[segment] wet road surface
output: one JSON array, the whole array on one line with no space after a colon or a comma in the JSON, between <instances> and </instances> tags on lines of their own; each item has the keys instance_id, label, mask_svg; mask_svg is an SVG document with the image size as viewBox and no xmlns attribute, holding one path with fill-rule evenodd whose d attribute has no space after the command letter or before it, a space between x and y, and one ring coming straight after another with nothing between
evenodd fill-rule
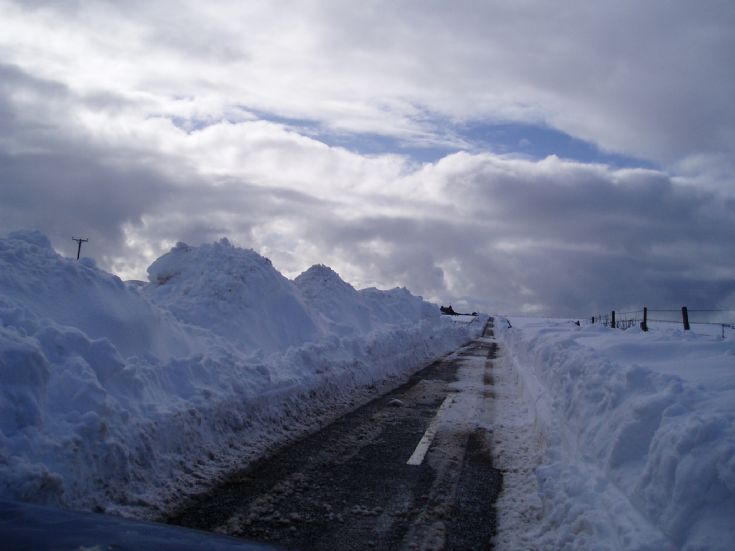
<instances>
[{"instance_id":1,"label":"wet road surface","mask_svg":"<svg viewBox=\"0 0 735 551\"><path fill-rule=\"evenodd\" d=\"M492 465L488 430L466 418L454 423L451 418L479 415L483 401L492 399L492 367L497 348L490 319L482 337L415 374L406 384L335 421L323 430L247 468L205 494L195 497L166 521L170 523L247 538L288 548L307 549L488 549L495 529L495 501L502 487L502 476ZM481 380L482 392L475 410L466 407L464 379ZM409 458L422 455L415 450L429 427L434 435L420 464L407 464ZM440 409L448 396L451 401Z\"/></svg>"}]
</instances>

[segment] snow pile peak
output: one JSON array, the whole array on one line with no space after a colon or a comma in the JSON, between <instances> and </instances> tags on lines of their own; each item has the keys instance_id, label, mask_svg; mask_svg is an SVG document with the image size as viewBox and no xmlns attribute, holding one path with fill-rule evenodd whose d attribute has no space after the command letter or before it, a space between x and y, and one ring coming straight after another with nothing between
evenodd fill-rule
<instances>
[{"instance_id":1,"label":"snow pile peak","mask_svg":"<svg viewBox=\"0 0 735 551\"><path fill-rule=\"evenodd\" d=\"M342 280L335 271L325 265L314 265L296 278L294 282L311 310L316 313L325 329L329 332L341 335L348 335L368 332L373 329L370 310L361 294L348 283Z\"/></svg>"},{"instance_id":2,"label":"snow pile peak","mask_svg":"<svg viewBox=\"0 0 735 551\"><path fill-rule=\"evenodd\" d=\"M313 297L319 292L337 292L346 295L356 293L354 287L345 281L331 268L322 264L315 264L298 276L294 281L304 294Z\"/></svg>"},{"instance_id":3,"label":"snow pile peak","mask_svg":"<svg viewBox=\"0 0 735 551\"><path fill-rule=\"evenodd\" d=\"M205 328L231 340L236 345L244 349L260 349L266 352L271 352L317 339L324 335L307 310L293 284L276 270L268 260L254 251L232 246L228 240L223 239L216 243L193 247L180 243L148 268L148 273L151 284L145 287L145 293L154 303L169 310L181 321Z\"/></svg>"},{"instance_id":4,"label":"snow pile peak","mask_svg":"<svg viewBox=\"0 0 735 551\"><path fill-rule=\"evenodd\" d=\"M316 312L325 328L328 332L343 335L359 334L392 326L413 325L428 319L436 319L440 316L438 309L421 298L413 295L406 288L397 288L386 291L370 288L358 291L345 281L332 269L323 265L314 265L296 278L295 283L310 309Z\"/></svg>"}]
</instances>

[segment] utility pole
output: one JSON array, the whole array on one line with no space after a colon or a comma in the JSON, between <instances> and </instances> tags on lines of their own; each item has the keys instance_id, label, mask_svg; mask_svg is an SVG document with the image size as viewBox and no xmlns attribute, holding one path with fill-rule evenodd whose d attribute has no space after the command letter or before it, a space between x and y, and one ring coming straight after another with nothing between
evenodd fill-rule
<instances>
[{"instance_id":1,"label":"utility pole","mask_svg":"<svg viewBox=\"0 0 735 551\"><path fill-rule=\"evenodd\" d=\"M78 243L77 260L79 260L81 251L82 243L87 242L90 240L87 238L77 238L73 237L72 240L76 241Z\"/></svg>"}]
</instances>

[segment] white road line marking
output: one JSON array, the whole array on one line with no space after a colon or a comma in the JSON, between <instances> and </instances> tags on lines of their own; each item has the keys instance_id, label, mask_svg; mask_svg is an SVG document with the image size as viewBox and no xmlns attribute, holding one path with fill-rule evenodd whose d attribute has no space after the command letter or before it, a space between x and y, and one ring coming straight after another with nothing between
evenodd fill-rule
<instances>
[{"instance_id":1,"label":"white road line marking","mask_svg":"<svg viewBox=\"0 0 735 551\"><path fill-rule=\"evenodd\" d=\"M429 447L435 436L439 419L443 413L449 406L453 399L453 395L448 395L441 405L432 421L422 437L413 453L406 463L409 465L421 465L427 452Z\"/></svg>"}]
</instances>

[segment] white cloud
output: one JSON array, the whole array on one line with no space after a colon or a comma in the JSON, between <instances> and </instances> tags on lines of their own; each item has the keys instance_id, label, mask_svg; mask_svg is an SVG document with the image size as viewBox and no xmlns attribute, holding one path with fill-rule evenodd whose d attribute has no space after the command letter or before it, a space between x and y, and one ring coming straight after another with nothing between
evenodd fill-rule
<instances>
[{"instance_id":1,"label":"white cloud","mask_svg":"<svg viewBox=\"0 0 735 551\"><path fill-rule=\"evenodd\" d=\"M0 125L0 231L28 225L43 228L64 251L73 232L90 236L89 252L103 265L129 276L142 277L147 263L177 240L199 243L228 235L234 242L260 250L290 276L317 262L327 263L356 285L404 285L433 299L480 307L571 313L642 302L714 304L733 291L732 201L733 127L732 9L721 3L711 12L686 4L578 4L458 2L453 4L304 2L190 3L0 3L0 12L8 32L0 35ZM667 164L662 170L620 170L550 157L540 161L488 153L460 153L421 165L402 155L363 155L319 142L292 125L259 119L259 110L312 121L317 127L392 135L416 143L462 142L439 122L485 119L545 122L602 146Z\"/></svg>"},{"instance_id":2,"label":"white cloud","mask_svg":"<svg viewBox=\"0 0 735 551\"><path fill-rule=\"evenodd\" d=\"M339 2L175 2L89 2L75 4L37 3L33 6L3 2L4 31L0 46L4 59L39 76L62 82L79 92L109 91L134 100L144 93L161 113L173 112L185 97L188 111L197 117L218 116L237 106L314 120L335 129L383 133L420 141L442 132L434 124L437 116L460 120L489 119L543 122L609 149L670 164L693 154L733 154L735 74L729 55L735 48L735 13L730 2L709 2L706 8L686 2L568 2L560 5L543 2L483 2L427 3L374 1L359 4Z\"/></svg>"}]
</instances>

